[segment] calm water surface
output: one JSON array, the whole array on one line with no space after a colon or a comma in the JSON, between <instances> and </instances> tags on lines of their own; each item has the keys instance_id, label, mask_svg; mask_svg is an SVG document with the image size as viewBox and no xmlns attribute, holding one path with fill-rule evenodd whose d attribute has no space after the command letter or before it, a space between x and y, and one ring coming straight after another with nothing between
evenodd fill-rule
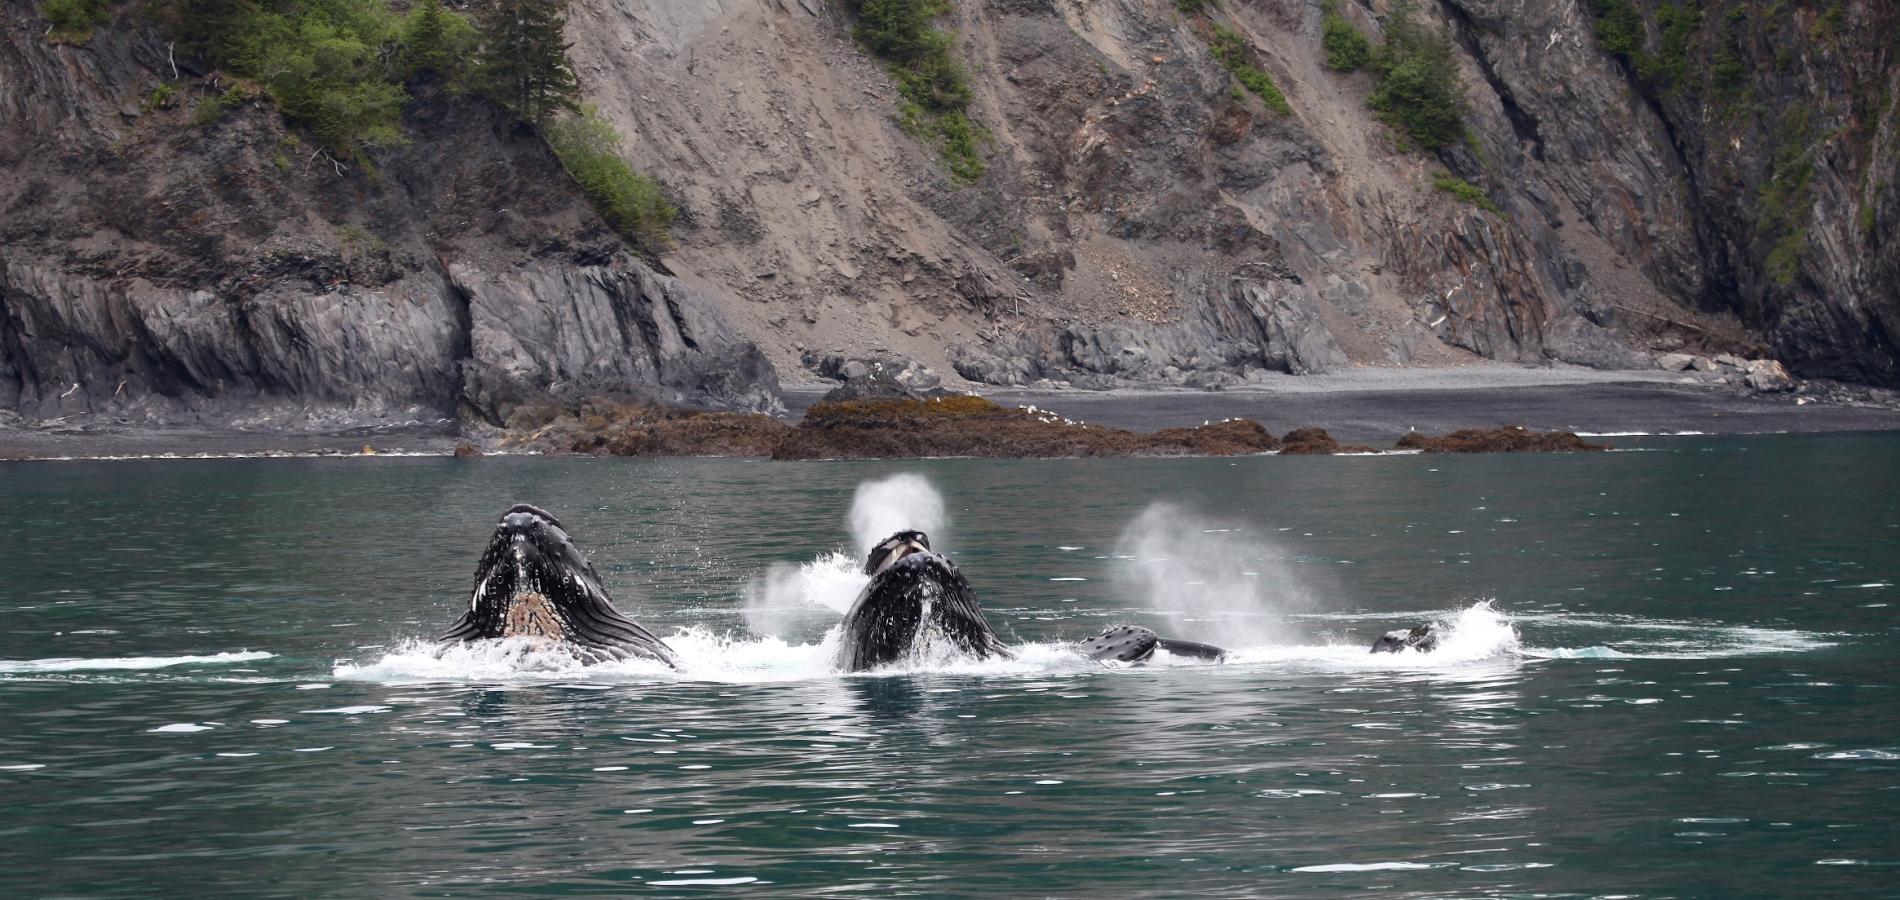
<instances>
[{"instance_id":1,"label":"calm water surface","mask_svg":"<svg viewBox=\"0 0 1900 900\"><path fill-rule=\"evenodd\" d=\"M430 896L504 893L669 895L1895 896L1900 875L1900 645L1900 435L1623 439L1635 451L1590 456L800 464L718 461L368 459L15 463L0 465L0 895ZM826 634L849 595L854 490L902 471L926 478L946 507L933 538L962 564L1019 660L844 677L830 672ZM439 656L419 643L454 619L494 516L519 499L561 515L624 608L670 640L687 661L680 675L632 665L575 669L488 648ZM1110 670L1078 661L1059 645L1122 620L1234 647L1231 664ZM1426 619L1447 624L1446 648L1428 658L1369 657L1375 634ZM925 515L915 490L868 502L873 513Z\"/></svg>"}]
</instances>

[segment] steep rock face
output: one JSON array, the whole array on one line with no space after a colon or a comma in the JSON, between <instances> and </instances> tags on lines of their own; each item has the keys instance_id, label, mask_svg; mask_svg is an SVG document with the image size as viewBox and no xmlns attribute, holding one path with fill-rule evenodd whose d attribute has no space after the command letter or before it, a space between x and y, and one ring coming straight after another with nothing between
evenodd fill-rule
<instances>
[{"instance_id":1,"label":"steep rock face","mask_svg":"<svg viewBox=\"0 0 1900 900\"><path fill-rule=\"evenodd\" d=\"M898 101L881 66L850 41L851 18L839 3L578 2L573 5L575 53L592 97L628 139L634 155L678 192L687 216L677 257L749 302L728 306L740 328L784 363L802 351L866 355L888 349L979 381L1182 381L1206 363L1243 378L1248 367L1307 372L1344 364L1442 364L1482 356L1515 361L1629 362L1591 307L1588 267L1532 204L1508 216L1480 212L1431 189L1433 160L1402 149L1365 108L1368 80L1323 69L1318 6L1296 0L1228 5L1208 16L1182 14L1171 0L959 0L946 20L972 73L973 115L988 132L988 172L971 186L950 182L931 152L892 122ZM1214 20L1243 34L1292 102L1291 115L1276 114L1242 91L1208 51ZM1230 283L1265 283L1312 353L1289 352L1261 336L1259 315L1230 313ZM1515 147L1512 124L1495 101L1478 115L1484 146Z\"/></svg>"},{"instance_id":2,"label":"steep rock face","mask_svg":"<svg viewBox=\"0 0 1900 900\"><path fill-rule=\"evenodd\" d=\"M1891 279L1897 263L1893 193L1897 166L1894 96L1900 81L1900 8L1880 0L1774 4L1737 0L1632 0L1600 4L1612 21L1634 21L1634 41L1614 47L1598 34L1598 17L1583 3L1524 0L1444 0L1499 97L1509 97L1521 144L1541 164L1531 169L1606 242L1668 296L1688 307L1733 312L1765 344L1802 374L1895 384L1900 375L1900 298Z\"/></svg>"},{"instance_id":3,"label":"steep rock face","mask_svg":"<svg viewBox=\"0 0 1900 900\"><path fill-rule=\"evenodd\" d=\"M715 307L682 282L630 260L616 265L579 267L536 264L493 274L460 262L449 264L450 287L466 300L469 325L469 356L462 363L465 399L488 419L502 422L513 405L554 394L578 396L635 390L672 404L713 404L751 410L778 409L776 373L754 345L739 340Z\"/></svg>"},{"instance_id":4,"label":"steep rock face","mask_svg":"<svg viewBox=\"0 0 1900 900\"><path fill-rule=\"evenodd\" d=\"M1202 387L1221 387L1267 371L1303 374L1326 372L1348 365L1347 357L1321 321L1311 297L1280 284L1237 279L1223 290L1210 292L1193 305L1192 314L1170 325L1135 328L1071 326L1060 331L1032 328L956 348L954 362L960 374L975 382L1021 386L1041 381L1067 382L1092 387L1110 385L1103 377L1132 381L1184 383Z\"/></svg>"},{"instance_id":5,"label":"steep rock face","mask_svg":"<svg viewBox=\"0 0 1900 900\"><path fill-rule=\"evenodd\" d=\"M0 404L34 420L95 413L135 421L304 419L311 424L443 417L458 389L453 362L465 352L467 339L454 301L434 278L412 278L370 292L342 288L324 293L271 287L236 302L211 291L159 287L143 281L99 281L40 266L0 259Z\"/></svg>"},{"instance_id":6,"label":"steep rock face","mask_svg":"<svg viewBox=\"0 0 1900 900\"><path fill-rule=\"evenodd\" d=\"M21 4L8 4L0 41L0 355L0 405L34 421L80 415L147 423L236 423L326 427L436 421L458 414L501 422L515 404L573 392L633 393L675 403L769 410L778 408L776 374L757 348L740 338L705 291L633 257L599 223L539 141L514 130L484 105L419 86L408 117L411 145L345 160L331 159L284 130L275 109L251 103L209 123L198 112L216 88L203 73L180 72L178 98L160 105L147 99L173 73L163 44L136 22L119 22L82 47L50 46Z\"/></svg>"}]
</instances>

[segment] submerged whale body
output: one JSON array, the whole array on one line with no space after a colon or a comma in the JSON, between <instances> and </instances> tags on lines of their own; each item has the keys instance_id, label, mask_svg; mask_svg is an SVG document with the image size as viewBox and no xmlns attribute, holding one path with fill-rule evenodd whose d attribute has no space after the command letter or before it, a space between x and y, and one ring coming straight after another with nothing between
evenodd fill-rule
<instances>
[{"instance_id":1,"label":"submerged whale body","mask_svg":"<svg viewBox=\"0 0 1900 900\"><path fill-rule=\"evenodd\" d=\"M1150 661L1158 650L1177 656L1212 662L1225 661L1225 649L1203 643L1163 638L1152 630L1138 625L1125 624L1110 627L1093 637L1078 643L1077 649L1092 659L1128 663L1144 663Z\"/></svg>"},{"instance_id":2,"label":"submerged whale body","mask_svg":"<svg viewBox=\"0 0 1900 900\"><path fill-rule=\"evenodd\" d=\"M931 637L940 638L960 653L978 659L1013 656L991 629L969 584L953 562L930 549L927 535L919 531L902 531L880 543L869 553L864 572L872 577L845 615L839 664L848 671L864 671L903 659Z\"/></svg>"},{"instance_id":3,"label":"submerged whale body","mask_svg":"<svg viewBox=\"0 0 1900 900\"><path fill-rule=\"evenodd\" d=\"M595 571L554 516L534 506L520 503L503 514L478 564L468 609L439 640L445 643L520 637L567 650L584 662L649 658L676 667L676 656L665 643L614 607Z\"/></svg>"},{"instance_id":4,"label":"submerged whale body","mask_svg":"<svg viewBox=\"0 0 1900 900\"><path fill-rule=\"evenodd\" d=\"M1400 629L1391 631L1377 638L1371 648L1371 653L1395 653L1408 649L1420 652L1428 652L1436 649L1438 638L1435 627L1430 624L1423 624L1410 629Z\"/></svg>"}]
</instances>

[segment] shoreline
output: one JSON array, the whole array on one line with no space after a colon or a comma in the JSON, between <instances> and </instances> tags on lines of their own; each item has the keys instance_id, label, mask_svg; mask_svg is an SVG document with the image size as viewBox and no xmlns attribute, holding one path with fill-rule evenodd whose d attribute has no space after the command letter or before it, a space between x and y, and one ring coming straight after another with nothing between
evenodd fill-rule
<instances>
[{"instance_id":1,"label":"shoreline","mask_svg":"<svg viewBox=\"0 0 1900 900\"><path fill-rule=\"evenodd\" d=\"M1685 383L1672 373L1483 366L1434 370L1368 369L1321 376L1282 376L1266 383L1213 391L1160 388L1122 388L1107 391L996 389L982 395L1005 407L1031 406L1080 421L1144 432L1234 418L1254 419L1274 434L1310 426L1322 427L1343 443L1390 444L1412 429L1437 435L1459 429L1521 425L1537 431L1568 431L1586 435L1753 434L1900 430L1900 406L1841 402L1797 394L1759 395L1707 383ZM364 455L431 456L451 454L463 438L455 428L443 424L312 432L92 424L49 428L0 425L0 461L153 458L303 458ZM803 384L783 388L789 419L796 422L833 384Z\"/></svg>"}]
</instances>

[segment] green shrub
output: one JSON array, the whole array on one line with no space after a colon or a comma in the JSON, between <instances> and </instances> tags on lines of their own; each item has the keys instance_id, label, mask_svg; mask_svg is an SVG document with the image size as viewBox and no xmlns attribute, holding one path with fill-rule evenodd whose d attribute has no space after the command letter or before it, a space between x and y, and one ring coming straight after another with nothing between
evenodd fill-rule
<instances>
[{"instance_id":1,"label":"green shrub","mask_svg":"<svg viewBox=\"0 0 1900 900\"><path fill-rule=\"evenodd\" d=\"M1323 6L1322 29L1322 45L1326 54L1325 65L1334 70L1344 72L1355 71L1369 64L1373 57L1373 48L1366 36L1340 13L1337 0L1325 0Z\"/></svg>"},{"instance_id":2,"label":"green shrub","mask_svg":"<svg viewBox=\"0 0 1900 900\"><path fill-rule=\"evenodd\" d=\"M204 99L199 102L194 113L194 123L201 126L211 125L221 121L250 98L252 94L241 86L234 85L221 93Z\"/></svg>"},{"instance_id":3,"label":"green shrub","mask_svg":"<svg viewBox=\"0 0 1900 900\"><path fill-rule=\"evenodd\" d=\"M1674 85L1683 83L1687 70L1691 47L1703 21L1700 0L1688 0L1683 4L1665 3L1658 7L1656 14L1660 33L1658 54L1643 57L1637 64L1639 77L1648 82L1659 85Z\"/></svg>"},{"instance_id":4,"label":"green shrub","mask_svg":"<svg viewBox=\"0 0 1900 900\"><path fill-rule=\"evenodd\" d=\"M1629 0L1588 0L1587 4L1595 19L1594 32L1605 51L1632 63L1643 53L1646 42L1645 24L1641 16Z\"/></svg>"},{"instance_id":5,"label":"green shrub","mask_svg":"<svg viewBox=\"0 0 1900 900\"><path fill-rule=\"evenodd\" d=\"M1434 181L1434 188L1450 194L1462 202L1477 206L1495 214L1502 214L1501 209L1483 190L1460 178L1447 174L1441 174Z\"/></svg>"},{"instance_id":6,"label":"green shrub","mask_svg":"<svg viewBox=\"0 0 1900 900\"><path fill-rule=\"evenodd\" d=\"M972 95L967 73L953 54L954 34L935 27L935 20L951 11L947 0L859 0L855 7L857 21L854 31L857 41L888 63L903 100L898 116L899 124L911 135L935 144L954 178L967 182L979 179L985 167L980 148L984 138L983 130L969 119L967 111Z\"/></svg>"},{"instance_id":7,"label":"green shrub","mask_svg":"<svg viewBox=\"0 0 1900 900\"><path fill-rule=\"evenodd\" d=\"M310 0L263 3L253 0L156 0L153 15L180 43L185 51L235 75L250 77L263 87L291 123L308 128L332 152L403 143L399 117L408 98L392 56L384 49L397 46L402 19L393 13L385 0ZM200 115L214 121L224 110L200 107Z\"/></svg>"},{"instance_id":8,"label":"green shrub","mask_svg":"<svg viewBox=\"0 0 1900 900\"><path fill-rule=\"evenodd\" d=\"M1464 139L1467 103L1450 38L1414 20L1410 3L1399 0L1388 17L1385 40L1372 61L1379 80L1368 102L1382 120L1398 128L1424 149L1436 150Z\"/></svg>"},{"instance_id":9,"label":"green shrub","mask_svg":"<svg viewBox=\"0 0 1900 900\"><path fill-rule=\"evenodd\" d=\"M598 213L617 231L634 243L653 251L669 244L669 229L678 211L664 199L657 181L634 171L620 154L620 140L610 125L591 108L578 115L565 116L552 121L543 128L546 139L564 167L582 189Z\"/></svg>"},{"instance_id":10,"label":"green shrub","mask_svg":"<svg viewBox=\"0 0 1900 900\"><path fill-rule=\"evenodd\" d=\"M1213 34L1210 49L1217 60L1249 91L1259 97L1270 110L1282 114L1291 114L1290 105L1269 74L1251 62L1251 47L1243 36L1230 28L1217 23L1212 26Z\"/></svg>"},{"instance_id":11,"label":"green shrub","mask_svg":"<svg viewBox=\"0 0 1900 900\"><path fill-rule=\"evenodd\" d=\"M1194 14L1205 10L1218 9L1220 0L1175 0L1175 5L1178 11L1185 14Z\"/></svg>"},{"instance_id":12,"label":"green shrub","mask_svg":"<svg viewBox=\"0 0 1900 900\"><path fill-rule=\"evenodd\" d=\"M1786 235L1779 240L1767 256L1765 263L1766 272L1770 280L1779 287L1787 287L1793 284L1799 271L1800 259L1806 244L1807 235L1804 229Z\"/></svg>"},{"instance_id":13,"label":"green shrub","mask_svg":"<svg viewBox=\"0 0 1900 900\"><path fill-rule=\"evenodd\" d=\"M154 110L167 108L171 106L177 91L176 86L168 81L157 86L140 105L140 114L148 114Z\"/></svg>"},{"instance_id":14,"label":"green shrub","mask_svg":"<svg viewBox=\"0 0 1900 900\"><path fill-rule=\"evenodd\" d=\"M1641 82L1660 87L1680 83L1686 73L1691 43L1702 22L1701 0L1666 0L1657 6L1655 14L1659 37L1657 53L1648 52L1648 31L1642 16L1630 0L1588 0L1587 5L1595 19L1594 31L1605 52L1626 62Z\"/></svg>"},{"instance_id":15,"label":"green shrub","mask_svg":"<svg viewBox=\"0 0 1900 900\"><path fill-rule=\"evenodd\" d=\"M41 8L41 14L51 27L48 36L51 41L62 43L82 44L90 39L95 28L107 23L111 17L108 0L45 0Z\"/></svg>"}]
</instances>

